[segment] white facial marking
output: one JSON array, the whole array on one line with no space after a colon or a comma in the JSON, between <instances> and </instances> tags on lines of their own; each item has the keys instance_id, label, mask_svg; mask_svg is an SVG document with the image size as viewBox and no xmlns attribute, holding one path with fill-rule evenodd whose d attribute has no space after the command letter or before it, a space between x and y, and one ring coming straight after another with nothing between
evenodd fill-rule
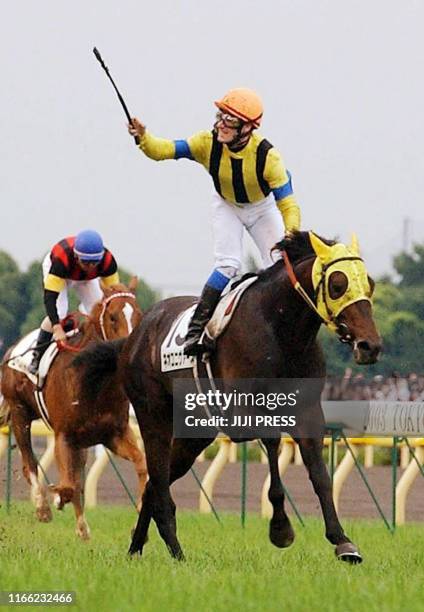
<instances>
[{"instance_id":1,"label":"white facial marking","mask_svg":"<svg viewBox=\"0 0 424 612\"><path fill-rule=\"evenodd\" d=\"M123 309L124 314L127 322L128 329L128 333L129 335L132 331L133 327L131 321L134 310L134 308L128 303L126 303Z\"/></svg>"}]
</instances>

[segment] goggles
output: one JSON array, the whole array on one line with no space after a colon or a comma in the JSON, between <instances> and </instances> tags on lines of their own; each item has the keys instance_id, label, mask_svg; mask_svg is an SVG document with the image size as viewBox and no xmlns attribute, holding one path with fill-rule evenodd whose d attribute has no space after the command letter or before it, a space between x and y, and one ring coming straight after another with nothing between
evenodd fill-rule
<instances>
[{"instance_id":1,"label":"goggles","mask_svg":"<svg viewBox=\"0 0 424 612\"><path fill-rule=\"evenodd\" d=\"M226 128L234 129L238 129L243 125L243 121L236 117L230 114L221 112L216 112L216 124L221 123L221 121Z\"/></svg>"},{"instance_id":2,"label":"goggles","mask_svg":"<svg viewBox=\"0 0 424 612\"><path fill-rule=\"evenodd\" d=\"M77 256L78 261L79 263L84 265L85 266L95 267L99 265L101 260L89 260L81 259L83 258Z\"/></svg>"}]
</instances>

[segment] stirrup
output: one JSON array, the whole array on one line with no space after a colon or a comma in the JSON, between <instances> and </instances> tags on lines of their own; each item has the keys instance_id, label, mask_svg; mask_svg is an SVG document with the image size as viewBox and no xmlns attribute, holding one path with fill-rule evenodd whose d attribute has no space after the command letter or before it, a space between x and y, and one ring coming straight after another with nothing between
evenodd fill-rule
<instances>
[{"instance_id":1,"label":"stirrup","mask_svg":"<svg viewBox=\"0 0 424 612\"><path fill-rule=\"evenodd\" d=\"M197 356L213 352L215 349L215 340L211 339L206 333L202 333L196 342L190 343L188 347L184 346L184 354L187 356Z\"/></svg>"},{"instance_id":2,"label":"stirrup","mask_svg":"<svg viewBox=\"0 0 424 612\"><path fill-rule=\"evenodd\" d=\"M203 344L200 341L200 337L197 341L192 343L188 344L188 346L184 345L183 351L185 356L197 356L203 354L204 350Z\"/></svg>"}]
</instances>

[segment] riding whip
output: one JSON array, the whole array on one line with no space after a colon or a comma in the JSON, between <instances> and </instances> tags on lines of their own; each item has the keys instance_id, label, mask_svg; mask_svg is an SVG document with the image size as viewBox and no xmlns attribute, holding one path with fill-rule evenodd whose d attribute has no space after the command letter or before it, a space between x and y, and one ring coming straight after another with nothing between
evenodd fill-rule
<instances>
[{"instance_id":1,"label":"riding whip","mask_svg":"<svg viewBox=\"0 0 424 612\"><path fill-rule=\"evenodd\" d=\"M129 123L132 125L131 117L125 102L114 81L110 73L108 68L105 64L102 58L100 53L96 47L94 47L93 52L96 58L105 72L111 83L116 93ZM134 139L136 144L139 145L139 137L135 135Z\"/></svg>"}]
</instances>

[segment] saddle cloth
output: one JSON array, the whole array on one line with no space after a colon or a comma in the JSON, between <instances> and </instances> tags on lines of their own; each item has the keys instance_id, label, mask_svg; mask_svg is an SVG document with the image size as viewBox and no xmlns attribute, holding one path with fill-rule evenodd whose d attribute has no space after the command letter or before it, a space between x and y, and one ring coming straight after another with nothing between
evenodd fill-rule
<instances>
[{"instance_id":1,"label":"saddle cloth","mask_svg":"<svg viewBox=\"0 0 424 612\"><path fill-rule=\"evenodd\" d=\"M39 367L38 376L32 374L27 370L33 356L33 350L28 350L35 346L39 332L39 328L31 332L20 340L13 349L10 356L10 360L7 365L15 370L19 371L25 374L31 381L35 385L40 389L43 387L49 369L59 351L56 342L52 342L47 348L41 359ZM67 337L73 336L79 330L74 330L66 333Z\"/></svg>"},{"instance_id":2,"label":"saddle cloth","mask_svg":"<svg viewBox=\"0 0 424 612\"><path fill-rule=\"evenodd\" d=\"M189 323L196 306L196 303L181 313L172 325L161 347L161 368L162 372L172 371L182 369L193 368L196 361L194 357L184 355L183 350ZM213 315L204 332L213 340L219 337L227 327L231 319L237 305L243 293L258 277L252 276L243 281L239 282L235 288L228 291L221 299L215 310Z\"/></svg>"}]
</instances>

